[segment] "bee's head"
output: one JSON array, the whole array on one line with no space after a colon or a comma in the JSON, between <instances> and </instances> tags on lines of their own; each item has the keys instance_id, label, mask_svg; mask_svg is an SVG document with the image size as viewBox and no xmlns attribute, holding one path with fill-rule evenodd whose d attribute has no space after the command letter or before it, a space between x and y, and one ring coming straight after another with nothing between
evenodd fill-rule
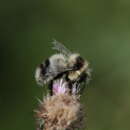
<instances>
[{"instance_id":1,"label":"bee's head","mask_svg":"<svg viewBox=\"0 0 130 130\"><path fill-rule=\"evenodd\" d=\"M70 56L68 60L68 66L74 70L77 70L81 68L84 64L84 59L78 54L74 54L70 55Z\"/></svg>"},{"instance_id":2,"label":"bee's head","mask_svg":"<svg viewBox=\"0 0 130 130\"><path fill-rule=\"evenodd\" d=\"M47 83L48 79L47 71L50 63L48 58L46 61L45 59L45 62L39 65L36 70L35 74L35 78L38 84L42 85L46 83Z\"/></svg>"}]
</instances>

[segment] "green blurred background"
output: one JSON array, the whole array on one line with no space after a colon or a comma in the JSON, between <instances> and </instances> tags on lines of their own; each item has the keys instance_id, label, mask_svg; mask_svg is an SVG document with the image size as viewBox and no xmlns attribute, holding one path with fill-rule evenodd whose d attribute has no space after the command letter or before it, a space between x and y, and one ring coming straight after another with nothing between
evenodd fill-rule
<instances>
[{"instance_id":1,"label":"green blurred background","mask_svg":"<svg viewBox=\"0 0 130 130\"><path fill-rule=\"evenodd\" d=\"M0 130L35 130L35 122L33 110L38 107L36 97L42 98L44 90L37 85L34 78L35 67L43 60L55 52L51 49L51 42L53 38L64 43L69 48L73 51L79 52L84 57L91 63L91 68L93 69L92 80L88 87L88 90L85 90L83 99L88 117L87 124L88 130L130 130L130 52L130 0L45 0L5 0L0 2L0 69L1 67L0 76Z\"/></svg>"}]
</instances>

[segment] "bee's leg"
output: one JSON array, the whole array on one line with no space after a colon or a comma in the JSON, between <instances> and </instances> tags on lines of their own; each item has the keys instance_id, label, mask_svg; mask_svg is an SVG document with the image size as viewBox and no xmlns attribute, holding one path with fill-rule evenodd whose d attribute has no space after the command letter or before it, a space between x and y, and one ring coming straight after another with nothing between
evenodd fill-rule
<instances>
[{"instance_id":1,"label":"bee's leg","mask_svg":"<svg viewBox=\"0 0 130 130\"><path fill-rule=\"evenodd\" d=\"M64 78L68 84L69 89L70 91L70 95L72 93L72 89L73 85L72 81L68 78L68 74L70 73L66 72L66 75L65 73Z\"/></svg>"},{"instance_id":2,"label":"bee's leg","mask_svg":"<svg viewBox=\"0 0 130 130\"><path fill-rule=\"evenodd\" d=\"M73 84L70 80L66 81L68 82L68 87L71 95L72 91Z\"/></svg>"},{"instance_id":3,"label":"bee's leg","mask_svg":"<svg viewBox=\"0 0 130 130\"><path fill-rule=\"evenodd\" d=\"M62 73L56 74L58 75L54 77L54 81L55 80L62 78L65 79L67 74L66 70L65 72L60 72Z\"/></svg>"},{"instance_id":4,"label":"bee's leg","mask_svg":"<svg viewBox=\"0 0 130 130\"><path fill-rule=\"evenodd\" d=\"M86 88L87 84L86 80L87 82L87 75L88 74L84 73L78 78L77 83L78 85L81 84L80 91L81 94L85 88Z\"/></svg>"},{"instance_id":5,"label":"bee's leg","mask_svg":"<svg viewBox=\"0 0 130 130\"><path fill-rule=\"evenodd\" d=\"M83 93L85 88L86 88L87 84L86 81L84 81L81 86L80 91L81 95Z\"/></svg>"},{"instance_id":6,"label":"bee's leg","mask_svg":"<svg viewBox=\"0 0 130 130\"><path fill-rule=\"evenodd\" d=\"M71 95L72 91L73 83L70 81L69 80L68 84L70 92Z\"/></svg>"},{"instance_id":7,"label":"bee's leg","mask_svg":"<svg viewBox=\"0 0 130 130\"><path fill-rule=\"evenodd\" d=\"M51 81L48 86L49 86L50 95L52 96L53 94L53 89L52 91L53 87L53 81Z\"/></svg>"}]
</instances>

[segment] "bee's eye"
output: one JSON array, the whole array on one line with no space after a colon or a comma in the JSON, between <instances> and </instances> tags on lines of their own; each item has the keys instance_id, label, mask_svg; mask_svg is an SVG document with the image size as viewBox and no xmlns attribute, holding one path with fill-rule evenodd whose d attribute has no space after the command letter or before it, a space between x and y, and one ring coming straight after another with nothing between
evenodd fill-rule
<instances>
[{"instance_id":1,"label":"bee's eye","mask_svg":"<svg viewBox=\"0 0 130 130\"><path fill-rule=\"evenodd\" d=\"M45 62L45 67L47 67L51 64L50 63L49 59L46 59Z\"/></svg>"},{"instance_id":2,"label":"bee's eye","mask_svg":"<svg viewBox=\"0 0 130 130\"><path fill-rule=\"evenodd\" d=\"M81 64L85 63L84 62L83 58L79 56L78 58L77 56L77 63Z\"/></svg>"},{"instance_id":3,"label":"bee's eye","mask_svg":"<svg viewBox=\"0 0 130 130\"><path fill-rule=\"evenodd\" d=\"M46 73L46 69L44 65L42 64L40 64L41 72L44 76Z\"/></svg>"},{"instance_id":4,"label":"bee's eye","mask_svg":"<svg viewBox=\"0 0 130 130\"><path fill-rule=\"evenodd\" d=\"M75 69L79 69L83 66L84 62L83 58L79 56L79 57L76 58L76 62L74 66Z\"/></svg>"}]
</instances>

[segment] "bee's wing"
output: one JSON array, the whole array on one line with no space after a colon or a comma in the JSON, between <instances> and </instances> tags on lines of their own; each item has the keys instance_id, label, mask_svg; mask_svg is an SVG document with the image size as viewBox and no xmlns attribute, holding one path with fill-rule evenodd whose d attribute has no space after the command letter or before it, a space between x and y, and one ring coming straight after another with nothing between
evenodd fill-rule
<instances>
[{"instance_id":1,"label":"bee's wing","mask_svg":"<svg viewBox=\"0 0 130 130\"><path fill-rule=\"evenodd\" d=\"M70 56L72 54L70 50L66 48L63 44L55 40L54 39L52 43L53 45L52 49L56 50L65 55L66 56Z\"/></svg>"}]
</instances>

